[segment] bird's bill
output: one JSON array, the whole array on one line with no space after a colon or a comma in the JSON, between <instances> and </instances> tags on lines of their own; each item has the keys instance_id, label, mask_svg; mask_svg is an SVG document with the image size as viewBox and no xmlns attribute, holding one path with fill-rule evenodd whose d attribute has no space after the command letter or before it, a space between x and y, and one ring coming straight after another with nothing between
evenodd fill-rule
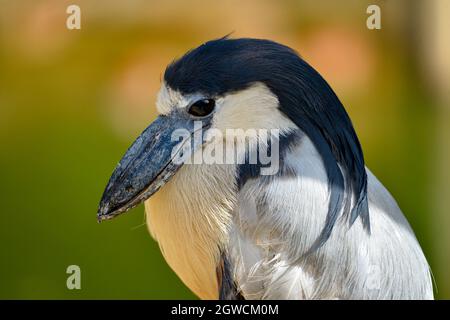
<instances>
[{"instance_id":1,"label":"bird's bill","mask_svg":"<svg viewBox=\"0 0 450 320\"><path fill-rule=\"evenodd\" d=\"M148 199L168 181L182 165L177 161L173 161L175 156L180 150L180 143L179 139L173 139L173 132L178 129L182 128L188 132L194 133L193 123L175 117L163 116L159 116L150 126L146 128L126 152L113 173L103 194L99 207L97 215L98 221L110 219L115 217L127 211Z\"/></svg>"}]
</instances>

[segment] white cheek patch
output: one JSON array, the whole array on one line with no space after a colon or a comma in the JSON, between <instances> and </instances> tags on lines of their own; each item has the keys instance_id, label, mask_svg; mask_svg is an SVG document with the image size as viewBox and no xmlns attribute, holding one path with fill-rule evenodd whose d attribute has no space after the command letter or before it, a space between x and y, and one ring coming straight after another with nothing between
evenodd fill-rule
<instances>
[{"instance_id":1,"label":"white cheek patch","mask_svg":"<svg viewBox=\"0 0 450 320\"><path fill-rule=\"evenodd\" d=\"M284 132L297 127L291 120L290 120L278 109L279 103L278 99L265 84L259 82L244 90L224 96L217 100L217 109L214 118L213 127L220 130L233 129L241 129L245 130L252 129L279 129Z\"/></svg>"},{"instance_id":2,"label":"white cheek patch","mask_svg":"<svg viewBox=\"0 0 450 320\"><path fill-rule=\"evenodd\" d=\"M279 110L279 103L278 99L264 83L256 83L246 89L220 97L216 102L216 108L213 120L212 130L220 131L219 139L214 139L212 148L222 143L223 138L226 147L225 159L237 157L235 162L226 161L225 163L232 163L243 164L246 160L251 164L255 164L256 160L252 162L252 156L256 157L260 163L264 165L260 173L263 175L272 175L277 173L279 169L279 136L299 128Z\"/></svg>"}]
</instances>

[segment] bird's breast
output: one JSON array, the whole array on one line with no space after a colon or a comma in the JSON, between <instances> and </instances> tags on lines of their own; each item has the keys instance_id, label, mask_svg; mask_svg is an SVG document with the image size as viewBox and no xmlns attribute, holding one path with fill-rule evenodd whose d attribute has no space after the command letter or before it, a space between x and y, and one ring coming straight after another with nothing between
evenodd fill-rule
<instances>
[{"instance_id":1,"label":"bird's breast","mask_svg":"<svg viewBox=\"0 0 450 320\"><path fill-rule=\"evenodd\" d=\"M228 230L231 220L231 215L234 199L234 173L232 168L226 165L220 166L185 165L173 178L145 203L148 227L152 235L159 244L163 255L169 265L192 291L202 299L218 299L218 288L216 270L222 249L228 240Z\"/></svg>"}]
</instances>

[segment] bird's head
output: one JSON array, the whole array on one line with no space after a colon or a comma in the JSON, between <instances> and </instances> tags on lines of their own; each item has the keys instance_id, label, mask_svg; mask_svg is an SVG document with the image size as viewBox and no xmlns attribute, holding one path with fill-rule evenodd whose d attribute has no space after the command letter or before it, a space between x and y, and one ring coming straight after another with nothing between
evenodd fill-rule
<instances>
[{"instance_id":1,"label":"bird's head","mask_svg":"<svg viewBox=\"0 0 450 320\"><path fill-rule=\"evenodd\" d=\"M99 221L115 217L149 198L171 178L183 164L183 154L188 151L192 155L212 140L195 138L197 131L236 129L279 129L281 136L295 129L307 135L315 145L326 167L331 189L338 195L330 200L330 215L341 208L344 201L343 193L338 190L346 188L364 203L366 188L366 179L361 149L348 116L335 94L322 77L290 48L268 40L224 38L208 42L190 51L167 67L157 101L157 108L160 114L129 148L112 175L101 200L98 215ZM191 142L186 150L186 140Z\"/></svg>"}]
</instances>

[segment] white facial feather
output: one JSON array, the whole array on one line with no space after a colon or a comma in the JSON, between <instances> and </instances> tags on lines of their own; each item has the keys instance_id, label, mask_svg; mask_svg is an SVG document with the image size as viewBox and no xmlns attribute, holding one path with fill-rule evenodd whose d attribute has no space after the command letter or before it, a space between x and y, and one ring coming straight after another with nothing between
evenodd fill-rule
<instances>
[{"instance_id":1,"label":"white facial feather","mask_svg":"<svg viewBox=\"0 0 450 320\"><path fill-rule=\"evenodd\" d=\"M296 128L295 124L277 109L279 104L277 97L262 83L256 83L248 89L231 94L219 98L216 102L218 110L216 115L214 116L213 127L220 130L233 129L241 129L245 130L252 129L279 129L283 132Z\"/></svg>"}]
</instances>

